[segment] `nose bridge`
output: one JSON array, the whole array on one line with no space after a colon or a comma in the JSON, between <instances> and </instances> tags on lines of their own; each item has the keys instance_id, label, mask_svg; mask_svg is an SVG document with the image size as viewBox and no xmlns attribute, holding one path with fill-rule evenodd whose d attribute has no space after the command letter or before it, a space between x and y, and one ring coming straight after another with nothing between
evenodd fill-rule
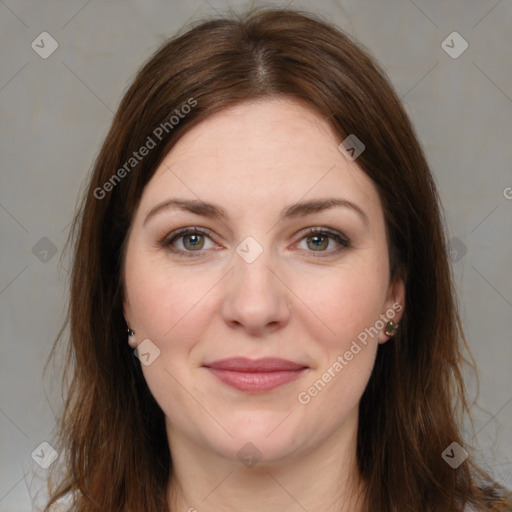
<instances>
[{"instance_id":1,"label":"nose bridge","mask_svg":"<svg viewBox=\"0 0 512 512\"><path fill-rule=\"evenodd\" d=\"M244 292L248 292L252 289L254 293L269 292L272 287L271 278L273 275L270 270L273 266L270 249L261 247L261 249L255 247L254 243L248 242L242 242L237 248L237 254L234 260L234 268L232 273L232 277L236 289Z\"/></svg>"},{"instance_id":2,"label":"nose bridge","mask_svg":"<svg viewBox=\"0 0 512 512\"><path fill-rule=\"evenodd\" d=\"M278 266L270 248L265 246L250 235L240 242L236 249L232 271L228 279L223 311L226 321L244 325L247 329L254 331L265 328L268 324L282 323L286 320L288 313L286 294L286 289L274 273L279 274Z\"/></svg>"}]
</instances>

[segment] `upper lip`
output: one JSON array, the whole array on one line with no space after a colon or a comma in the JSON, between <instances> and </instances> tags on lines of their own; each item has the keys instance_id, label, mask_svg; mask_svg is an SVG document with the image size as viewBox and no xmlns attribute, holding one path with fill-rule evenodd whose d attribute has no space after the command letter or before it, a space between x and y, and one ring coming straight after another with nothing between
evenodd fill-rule
<instances>
[{"instance_id":1,"label":"upper lip","mask_svg":"<svg viewBox=\"0 0 512 512\"><path fill-rule=\"evenodd\" d=\"M203 366L210 368L224 370L244 372L262 372L287 371L300 370L307 367L292 361L280 358L274 358L268 357L255 360L243 357L236 357L234 358L228 358L207 363L206 362Z\"/></svg>"}]
</instances>

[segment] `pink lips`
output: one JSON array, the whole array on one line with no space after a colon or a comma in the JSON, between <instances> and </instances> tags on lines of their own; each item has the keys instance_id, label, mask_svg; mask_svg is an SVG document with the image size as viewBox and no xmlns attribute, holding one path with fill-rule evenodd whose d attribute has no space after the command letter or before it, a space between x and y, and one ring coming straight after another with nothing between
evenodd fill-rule
<instances>
[{"instance_id":1,"label":"pink lips","mask_svg":"<svg viewBox=\"0 0 512 512\"><path fill-rule=\"evenodd\" d=\"M277 358L264 358L255 360L240 357L236 358L231 358L215 361L204 365L208 370L220 380L226 384L239 390L250 392L262 392L271 390L287 383L299 377L307 367L288 360Z\"/></svg>"}]
</instances>

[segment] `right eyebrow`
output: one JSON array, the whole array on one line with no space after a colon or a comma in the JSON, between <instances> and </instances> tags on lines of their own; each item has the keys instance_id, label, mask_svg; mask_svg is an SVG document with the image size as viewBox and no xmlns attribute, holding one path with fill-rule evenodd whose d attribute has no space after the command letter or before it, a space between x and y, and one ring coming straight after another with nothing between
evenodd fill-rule
<instances>
[{"instance_id":1,"label":"right eyebrow","mask_svg":"<svg viewBox=\"0 0 512 512\"><path fill-rule=\"evenodd\" d=\"M216 205L199 200L169 199L153 207L145 217L144 224L145 225L149 219L158 213L170 209L178 209L202 216L221 219L227 219L228 217L223 209Z\"/></svg>"}]
</instances>

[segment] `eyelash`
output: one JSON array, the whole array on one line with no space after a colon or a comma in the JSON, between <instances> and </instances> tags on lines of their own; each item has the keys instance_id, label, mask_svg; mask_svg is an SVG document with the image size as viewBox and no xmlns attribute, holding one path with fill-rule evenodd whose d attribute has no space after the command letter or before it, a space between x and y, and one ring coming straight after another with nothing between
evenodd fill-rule
<instances>
[{"instance_id":1,"label":"eyelash","mask_svg":"<svg viewBox=\"0 0 512 512\"><path fill-rule=\"evenodd\" d=\"M198 254L205 251L200 250L196 251L186 251L179 249L172 248L172 243L186 235L193 234L201 234L211 239L210 232L201 228L193 227L188 227L176 231L164 237L158 242L158 246L166 249L180 256L190 257L194 257ZM351 247L351 243L349 239L339 233L322 228L312 227L307 230L300 239L299 242L308 237L313 236L327 236L336 241L340 245L336 249L328 251L318 251L319 254L315 254L316 251L305 251L311 253L315 257L326 257L338 254L343 250Z\"/></svg>"}]
</instances>

